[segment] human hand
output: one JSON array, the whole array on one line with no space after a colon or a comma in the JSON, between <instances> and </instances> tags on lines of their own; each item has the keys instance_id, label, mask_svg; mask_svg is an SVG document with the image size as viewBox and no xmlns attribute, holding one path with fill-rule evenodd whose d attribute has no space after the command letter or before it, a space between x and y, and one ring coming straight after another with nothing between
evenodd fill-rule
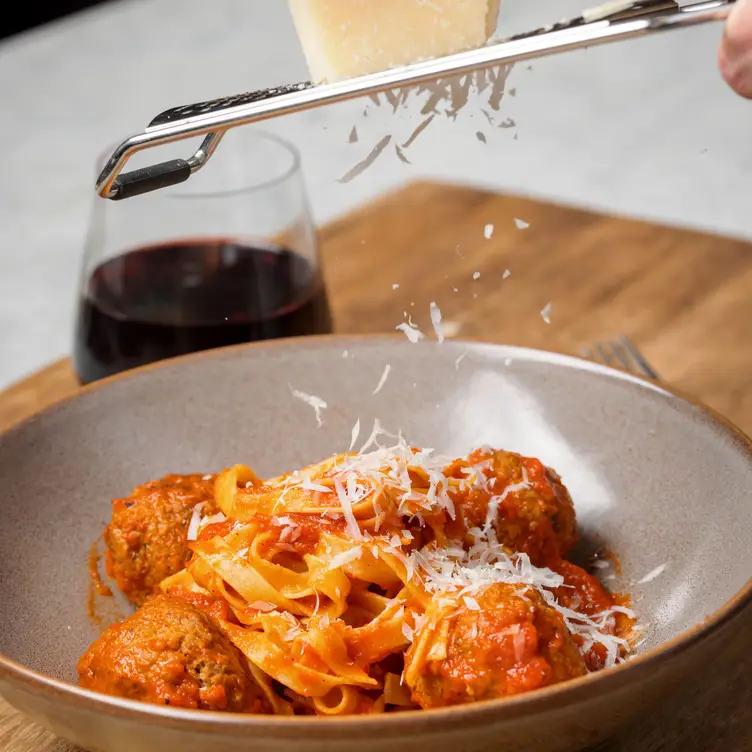
<instances>
[{"instance_id":1,"label":"human hand","mask_svg":"<svg viewBox=\"0 0 752 752\"><path fill-rule=\"evenodd\" d=\"M737 93L752 100L752 0L737 0L731 11L727 21L718 57L719 68L724 79Z\"/></svg>"}]
</instances>

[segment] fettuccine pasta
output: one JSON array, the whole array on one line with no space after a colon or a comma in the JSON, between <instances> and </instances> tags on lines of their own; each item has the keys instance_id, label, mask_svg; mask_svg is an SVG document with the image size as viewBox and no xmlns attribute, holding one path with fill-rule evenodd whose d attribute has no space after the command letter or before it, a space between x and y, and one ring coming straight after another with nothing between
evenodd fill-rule
<instances>
[{"instance_id":1,"label":"fettuccine pasta","mask_svg":"<svg viewBox=\"0 0 752 752\"><path fill-rule=\"evenodd\" d=\"M518 694L616 664L629 654L633 613L591 576L565 559L577 538L572 500L556 474L537 460L485 448L463 458L447 458L409 446L401 439L393 446L337 455L315 465L266 480L241 464L212 477L212 498L194 507L187 537L188 562L158 584L164 599L179 598L195 607L248 663L255 712L330 716L441 706ZM105 692L113 689L101 681L104 649L95 645L79 666L83 683ZM208 681L201 679L194 706L228 710L225 680L218 707L201 698ZM170 701L181 705L184 695L172 691ZM138 698L160 701L153 691Z\"/></svg>"}]
</instances>

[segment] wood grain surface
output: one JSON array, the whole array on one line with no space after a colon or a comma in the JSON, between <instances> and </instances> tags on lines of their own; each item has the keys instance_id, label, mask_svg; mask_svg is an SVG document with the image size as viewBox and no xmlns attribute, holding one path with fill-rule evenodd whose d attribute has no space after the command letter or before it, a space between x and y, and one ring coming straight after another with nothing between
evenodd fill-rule
<instances>
[{"instance_id":1,"label":"wood grain surface","mask_svg":"<svg viewBox=\"0 0 752 752\"><path fill-rule=\"evenodd\" d=\"M448 335L578 354L584 346L626 333L666 381L704 400L748 432L752 432L752 244L745 242L458 186L418 182L330 224L321 231L322 259L338 332L379 332L392 330L408 316L423 329L430 332L429 304L434 300L442 310ZM638 724L595 748L599 752L740 752L752 750L752 635L747 631L726 646L715 662L688 679L684 688ZM58 362L0 394L0 430L74 391L78 387L69 361ZM9 752L72 752L73 748L19 715L0 699L0 749ZM540 314L550 304L549 324ZM519 230L519 219L530 226Z\"/></svg>"}]
</instances>

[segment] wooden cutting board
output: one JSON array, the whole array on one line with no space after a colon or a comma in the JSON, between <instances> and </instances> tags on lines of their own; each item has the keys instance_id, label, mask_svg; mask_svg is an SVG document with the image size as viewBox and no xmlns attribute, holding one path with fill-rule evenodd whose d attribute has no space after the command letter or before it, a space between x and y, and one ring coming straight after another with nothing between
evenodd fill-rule
<instances>
[{"instance_id":1,"label":"wooden cutting board","mask_svg":"<svg viewBox=\"0 0 752 752\"><path fill-rule=\"evenodd\" d=\"M338 332L389 332L408 317L430 332L429 302L435 301L442 311L448 336L522 345L575 354L584 346L626 333L665 380L703 400L752 433L752 243L451 185L416 183L383 198L321 229L322 259ZM747 752L752 749L752 636L748 631L726 646L713 665L633 728L596 747L597 752ZM53 364L0 394L0 430L79 388L68 360ZM0 699L0 749L9 752L73 752L73 748L19 715Z\"/></svg>"}]
</instances>

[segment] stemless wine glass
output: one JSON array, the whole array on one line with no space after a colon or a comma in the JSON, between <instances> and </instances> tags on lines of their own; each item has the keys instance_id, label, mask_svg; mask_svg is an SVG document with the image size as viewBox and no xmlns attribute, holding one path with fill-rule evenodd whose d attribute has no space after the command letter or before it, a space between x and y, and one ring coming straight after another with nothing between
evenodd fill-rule
<instances>
[{"instance_id":1,"label":"stemless wine glass","mask_svg":"<svg viewBox=\"0 0 752 752\"><path fill-rule=\"evenodd\" d=\"M95 197L83 263L74 349L74 366L80 381L85 384L142 364L210 348L257 340L330 332L331 320L318 257L317 241L302 177L299 154L292 145L272 135L246 128L228 132L210 163L180 186L115 202ZM193 144L184 142L163 147L164 159L184 156ZM138 155L128 163L128 170L140 167Z\"/></svg>"}]
</instances>

